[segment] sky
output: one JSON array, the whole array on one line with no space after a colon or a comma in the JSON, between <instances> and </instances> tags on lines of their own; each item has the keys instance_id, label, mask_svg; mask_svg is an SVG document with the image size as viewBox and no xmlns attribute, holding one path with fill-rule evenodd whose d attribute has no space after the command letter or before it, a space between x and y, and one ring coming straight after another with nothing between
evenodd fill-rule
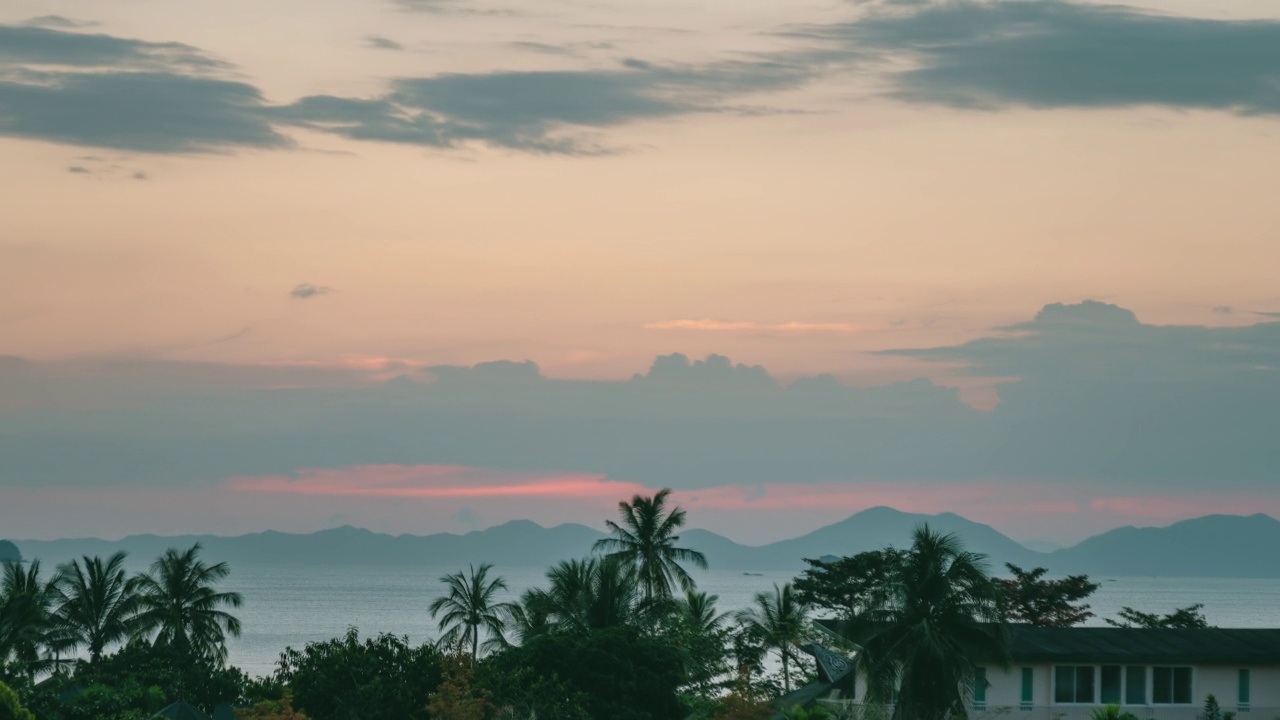
<instances>
[{"instance_id":1,"label":"sky","mask_svg":"<svg viewBox=\"0 0 1280 720\"><path fill-rule=\"evenodd\" d=\"M128 0L6 0L0 21L0 537L31 538L194 532L309 531L346 523L392 533L463 532L519 518L600 526L620 499L670 486L695 525L753 544L792 536L879 504L916 512L958 512L1023 540L1067 544L1121 524L1158 525L1208 513L1280 513L1280 285L1280 215L1274 208L1280 128L1280 6L1270 0L1164 0L1137 5L1055 0L744 0L740 2L528 0Z\"/></svg>"}]
</instances>

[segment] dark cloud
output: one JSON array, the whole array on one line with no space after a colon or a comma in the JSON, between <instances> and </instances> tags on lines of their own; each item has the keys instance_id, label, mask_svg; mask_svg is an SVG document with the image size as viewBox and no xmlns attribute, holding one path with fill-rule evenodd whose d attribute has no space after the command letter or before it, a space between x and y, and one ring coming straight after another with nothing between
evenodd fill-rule
<instances>
[{"instance_id":1,"label":"dark cloud","mask_svg":"<svg viewBox=\"0 0 1280 720\"><path fill-rule=\"evenodd\" d=\"M850 51L865 57L910 62L910 69L893 73L894 95L907 101L989 109L1017 106L1045 108L1156 105L1263 113L1280 113L1280 22L1268 20L1222 20L1165 15L1124 7L1046 0L1031 2L1004 0L949 0L945 2L883 2L866 17L853 22L806 29L809 35L837 41Z\"/></svg>"},{"instance_id":2,"label":"dark cloud","mask_svg":"<svg viewBox=\"0 0 1280 720\"><path fill-rule=\"evenodd\" d=\"M1230 315L1234 313L1234 309L1232 306L1224 305L1218 305L1213 307L1212 311L1216 314Z\"/></svg>"},{"instance_id":3,"label":"dark cloud","mask_svg":"<svg viewBox=\"0 0 1280 720\"><path fill-rule=\"evenodd\" d=\"M157 153L217 151L242 147L277 148L292 145L277 128L298 126L351 138L446 148L472 142L532 152L592 155L609 150L592 133L633 121L707 112L743 112L733 103L754 92L794 87L811 76L806 66L765 59L692 66L659 66L631 59L612 69L572 71L453 74L393 80L385 94L368 99L313 95L284 106L270 106L255 86L221 76L230 66L188 45L156 43L40 28L0 26L0 134L63 143Z\"/></svg>"},{"instance_id":4,"label":"dark cloud","mask_svg":"<svg viewBox=\"0 0 1280 720\"><path fill-rule=\"evenodd\" d=\"M367 36L365 39L365 46L374 49L397 50L403 50L404 46L400 43L389 38L381 36Z\"/></svg>"},{"instance_id":5,"label":"dark cloud","mask_svg":"<svg viewBox=\"0 0 1280 720\"><path fill-rule=\"evenodd\" d=\"M93 174L93 171L85 167L81 166L71 166L67 168L69 173L76 174Z\"/></svg>"},{"instance_id":6,"label":"dark cloud","mask_svg":"<svg viewBox=\"0 0 1280 720\"><path fill-rule=\"evenodd\" d=\"M98 25L99 23L92 21L84 21L57 15L45 15L32 18L23 24L27 26L66 29L71 29L91 27Z\"/></svg>"},{"instance_id":7,"label":"dark cloud","mask_svg":"<svg viewBox=\"0 0 1280 720\"><path fill-rule=\"evenodd\" d=\"M488 8L478 7L468 0L390 0L399 9L406 12L439 15L518 15L518 11L508 8Z\"/></svg>"},{"instance_id":8,"label":"dark cloud","mask_svg":"<svg viewBox=\"0 0 1280 720\"><path fill-rule=\"evenodd\" d=\"M289 141L273 129L264 111L264 102L259 90L245 83L221 79L214 74L230 67L195 48L178 43L158 43L32 27L0 26L0 135L44 140L69 144L148 152L201 152L236 147L288 147Z\"/></svg>"},{"instance_id":9,"label":"dark cloud","mask_svg":"<svg viewBox=\"0 0 1280 720\"><path fill-rule=\"evenodd\" d=\"M800 65L767 60L718 63L704 66L661 66L630 59L615 69L573 71L499 72L479 74L448 74L422 78L403 78L393 82L389 94L364 101L327 96L308 97L276 113L284 121L359 139L448 147L471 141L526 151L571 154L593 154L607 151L589 133L638 120L670 117L700 112L739 111L731 103L753 92L791 88L808 79L811 71Z\"/></svg>"},{"instance_id":10,"label":"dark cloud","mask_svg":"<svg viewBox=\"0 0 1280 720\"><path fill-rule=\"evenodd\" d=\"M178 68L186 70L208 70L227 69L229 65L191 46L175 42L157 43L115 37L107 35L70 32L45 27L0 25L0 68L25 65L98 66L136 70L168 70Z\"/></svg>"},{"instance_id":11,"label":"dark cloud","mask_svg":"<svg viewBox=\"0 0 1280 720\"><path fill-rule=\"evenodd\" d=\"M333 292L332 288L317 285L309 283L301 283L293 288L290 292L290 297L303 300L322 295L329 294Z\"/></svg>"},{"instance_id":12,"label":"dark cloud","mask_svg":"<svg viewBox=\"0 0 1280 720\"><path fill-rule=\"evenodd\" d=\"M245 83L164 72L107 72L52 72L29 76L25 82L0 82L0 135L35 139L79 145L158 153L214 151L234 147L289 147L289 140L275 131L263 110L263 98L257 89Z\"/></svg>"}]
</instances>

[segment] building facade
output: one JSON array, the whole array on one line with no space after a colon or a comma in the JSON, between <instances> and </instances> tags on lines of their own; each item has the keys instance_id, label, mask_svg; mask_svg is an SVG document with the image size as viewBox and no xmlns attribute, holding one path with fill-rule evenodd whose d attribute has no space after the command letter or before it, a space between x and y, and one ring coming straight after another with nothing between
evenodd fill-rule
<instances>
[{"instance_id":1,"label":"building facade","mask_svg":"<svg viewBox=\"0 0 1280 720\"><path fill-rule=\"evenodd\" d=\"M1235 713L1237 720L1277 720L1280 716L1280 629L1189 629L1099 628L1045 628L1017 625L1011 627L1010 664L981 663L972 693L971 719L1006 717L1012 720L1086 720L1098 709L1111 704L1140 718L1160 720L1197 720L1202 715L1206 697L1212 693L1224 713ZM831 707L857 705L866 697L865 679L858 676L845 693L827 697L822 703Z\"/></svg>"}]
</instances>

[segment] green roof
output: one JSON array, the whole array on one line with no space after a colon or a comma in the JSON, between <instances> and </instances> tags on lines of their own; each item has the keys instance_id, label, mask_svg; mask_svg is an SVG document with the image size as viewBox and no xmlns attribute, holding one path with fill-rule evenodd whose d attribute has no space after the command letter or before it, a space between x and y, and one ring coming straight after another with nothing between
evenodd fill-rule
<instances>
[{"instance_id":1,"label":"green roof","mask_svg":"<svg viewBox=\"0 0 1280 720\"><path fill-rule=\"evenodd\" d=\"M1230 664L1257 665L1280 664L1280 629L1202 629L1087 627L1049 628L1012 623L1009 627L1011 643L1011 658L1014 663L1025 662L1144 664ZM838 620L823 619L818 621L825 629L838 633Z\"/></svg>"}]
</instances>

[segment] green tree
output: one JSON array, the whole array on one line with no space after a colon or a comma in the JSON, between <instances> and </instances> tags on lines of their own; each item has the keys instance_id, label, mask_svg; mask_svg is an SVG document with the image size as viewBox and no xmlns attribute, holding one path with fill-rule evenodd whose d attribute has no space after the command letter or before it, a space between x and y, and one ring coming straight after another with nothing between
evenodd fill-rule
<instances>
[{"instance_id":1,"label":"green tree","mask_svg":"<svg viewBox=\"0 0 1280 720\"><path fill-rule=\"evenodd\" d=\"M754 597L752 606L739 612L736 617L750 635L758 639L765 648L778 651L782 664L785 694L791 692L790 660L797 658L796 647L807 637L810 606L799 600L791 582L779 587L775 582L773 593L759 592Z\"/></svg>"},{"instance_id":2,"label":"green tree","mask_svg":"<svg viewBox=\"0 0 1280 720\"><path fill-rule=\"evenodd\" d=\"M36 716L20 704L17 694L6 684L0 681L0 720L36 720Z\"/></svg>"},{"instance_id":3,"label":"green tree","mask_svg":"<svg viewBox=\"0 0 1280 720\"><path fill-rule=\"evenodd\" d=\"M447 588L447 594L436 598L430 605L429 612L433 619L439 616L439 626L444 634L440 640L446 645L463 641L470 646L473 661L478 658L482 630L500 643L509 613L508 604L495 601L498 592L507 590L506 581L500 576L489 579L488 574L493 566L486 563L477 568L471 565L469 573L457 572L440 578Z\"/></svg>"},{"instance_id":4,"label":"green tree","mask_svg":"<svg viewBox=\"0 0 1280 720\"><path fill-rule=\"evenodd\" d=\"M874 550L832 560L804 559L809 566L794 582L797 595L801 601L833 612L843 620L855 617L870 608L882 605L886 593L907 555L906 551L888 548L880 550Z\"/></svg>"},{"instance_id":5,"label":"green tree","mask_svg":"<svg viewBox=\"0 0 1280 720\"><path fill-rule=\"evenodd\" d=\"M302 651L288 647L280 658L275 678L290 688L293 694L293 706L314 720L427 720L427 706L430 696L438 687L441 680L441 655L434 645L412 646L405 639L386 634L361 641L356 628L351 628L344 637L307 644Z\"/></svg>"},{"instance_id":6,"label":"green tree","mask_svg":"<svg viewBox=\"0 0 1280 720\"><path fill-rule=\"evenodd\" d=\"M533 638L521 646L508 648L492 655L481 663L484 685L492 690L495 705L514 708L522 718L529 717L565 719L606 718L610 720L668 720L685 716L677 691L684 682L683 667L677 651L661 638L649 635L638 628L625 626L596 630L583 634L553 633Z\"/></svg>"},{"instance_id":7,"label":"green tree","mask_svg":"<svg viewBox=\"0 0 1280 720\"><path fill-rule=\"evenodd\" d=\"M1162 628L1200 629L1211 627L1203 613L1204 604L1194 604L1163 615L1139 611L1127 606L1123 607L1119 613L1120 619L1105 619L1108 624L1117 627L1133 627L1153 629Z\"/></svg>"},{"instance_id":8,"label":"green tree","mask_svg":"<svg viewBox=\"0 0 1280 720\"><path fill-rule=\"evenodd\" d=\"M612 533L611 537L602 538L595 543L596 551L608 551L608 557L634 565L647 604L672 597L673 584L677 584L685 591L694 590L695 582L679 563L684 562L703 569L707 568L707 560L702 553L675 545L680 540L676 531L685 524L686 512L677 506L667 512L666 501L671 492L670 488L663 488L651 497L635 495L630 502L622 501L618 505L621 524L610 520L605 523Z\"/></svg>"},{"instance_id":9,"label":"green tree","mask_svg":"<svg viewBox=\"0 0 1280 720\"><path fill-rule=\"evenodd\" d=\"M492 708L487 692L482 688L476 687L473 681L474 669L474 659L455 655L443 658L443 668L442 681L430 697L427 709L430 720L486 720Z\"/></svg>"},{"instance_id":10,"label":"green tree","mask_svg":"<svg viewBox=\"0 0 1280 720\"><path fill-rule=\"evenodd\" d=\"M243 599L239 593L218 591L215 586L231 572L225 561L209 566L198 558L201 547L198 543L183 552L171 548L154 561L149 572L138 576L134 582L138 595L138 613L133 620L138 633L156 633L154 643L157 647L169 647L183 655L189 654L214 660L219 666L225 663L227 651L225 641L227 633L236 638L241 634L241 621L221 608L240 608Z\"/></svg>"},{"instance_id":11,"label":"green tree","mask_svg":"<svg viewBox=\"0 0 1280 720\"><path fill-rule=\"evenodd\" d=\"M1101 585L1090 581L1086 575L1075 575L1053 580L1045 580L1046 568L1038 567L1029 571L1008 562L1006 566L1014 578L995 580L1004 590L1002 608L1007 620L1045 627L1070 627L1081 623L1094 616L1089 605L1082 602L1095 592Z\"/></svg>"},{"instance_id":12,"label":"green tree","mask_svg":"<svg viewBox=\"0 0 1280 720\"><path fill-rule=\"evenodd\" d=\"M650 608L642 603L636 574L631 566L621 561L607 558L562 561L548 571L549 589L537 589L525 595L525 617L538 617L545 630L561 633L582 635L595 630L639 624L643 619L651 616Z\"/></svg>"},{"instance_id":13,"label":"green tree","mask_svg":"<svg viewBox=\"0 0 1280 720\"><path fill-rule=\"evenodd\" d=\"M1000 609L1002 590L987 574L983 555L965 551L957 536L935 532L926 525L915 530L913 543L880 606L850 621L848 637L864 647L858 659L869 682L868 699L873 702L888 702L894 685L899 689L895 713L897 720L938 720L965 716L965 708L975 682L977 662L986 661L1007 664L1009 640Z\"/></svg>"},{"instance_id":14,"label":"green tree","mask_svg":"<svg viewBox=\"0 0 1280 720\"><path fill-rule=\"evenodd\" d=\"M40 579L41 564L35 559L25 569L17 562L5 563L0 584L0 667L11 659L26 675L32 683L37 673L54 668L58 664L56 652L61 648L59 628L53 623L52 612L56 591L52 583Z\"/></svg>"},{"instance_id":15,"label":"green tree","mask_svg":"<svg viewBox=\"0 0 1280 720\"><path fill-rule=\"evenodd\" d=\"M137 627L135 619L138 606L135 581L128 579L124 567L125 553L117 552L105 561L100 557L84 557L59 566L55 587L57 591L58 608L54 620L64 631L66 644L73 648L83 647L88 650L90 663L97 663L110 645L120 642L133 635Z\"/></svg>"},{"instance_id":16,"label":"green tree","mask_svg":"<svg viewBox=\"0 0 1280 720\"><path fill-rule=\"evenodd\" d=\"M680 650L685 660L687 681L684 689L695 698L710 702L718 693L722 686L718 680L729 673L727 646L731 631L725 626L732 613L717 611L718 596L702 592L690 591L676 605L676 610L666 634L674 646Z\"/></svg>"}]
</instances>

